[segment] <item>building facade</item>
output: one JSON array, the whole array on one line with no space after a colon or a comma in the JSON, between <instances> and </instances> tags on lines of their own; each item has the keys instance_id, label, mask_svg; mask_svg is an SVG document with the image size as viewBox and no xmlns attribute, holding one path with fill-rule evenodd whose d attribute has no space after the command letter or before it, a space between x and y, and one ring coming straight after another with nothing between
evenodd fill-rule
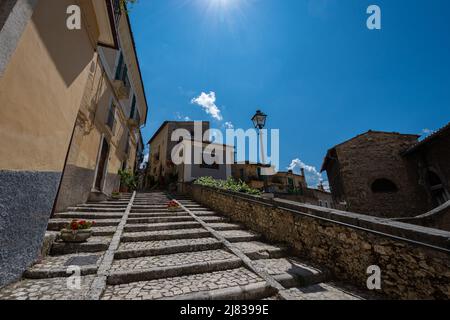
<instances>
[{"instance_id":1,"label":"building facade","mask_svg":"<svg viewBox=\"0 0 450 320\"><path fill-rule=\"evenodd\" d=\"M120 189L120 178L118 174L119 169L134 172L142 159L143 148L142 137L140 127L145 124L147 113L147 104L137 56L130 24L127 14L115 15L115 20L118 38L118 44L117 49L104 46L98 46L97 65L88 83L80 110L79 110L60 189L59 189L56 207L57 212L64 211L67 207L84 202L89 199L101 199Z\"/></svg>"},{"instance_id":2,"label":"building facade","mask_svg":"<svg viewBox=\"0 0 450 320\"><path fill-rule=\"evenodd\" d=\"M448 192L449 178L449 124L436 134L420 142L418 135L373 131L369 131L334 147L327 152L321 171L327 171L331 189L336 205L349 211L390 218L413 217L424 213L449 200Z\"/></svg>"},{"instance_id":3,"label":"building facade","mask_svg":"<svg viewBox=\"0 0 450 320\"><path fill-rule=\"evenodd\" d=\"M97 157L107 158L112 154L99 151L99 145L104 146L102 139L108 134L103 125L109 92L105 77L106 70L101 51L103 47L115 52L126 46L123 38L126 19L117 20L119 15L112 0L77 0L82 17L80 29L71 30L67 28L67 9L75 3L68 0L7 0L0 3L0 123L0 200L2 204L0 216L0 286L17 278L27 266L33 262L39 251L48 221L55 206L58 192L62 197L65 188L76 187L79 181L89 181L94 187L92 168L97 166L98 161L92 161L92 153ZM147 115L142 90L135 79L130 79L134 83L142 119ZM121 162L113 157L110 164L104 166L106 172L115 173ZM108 185L104 174L100 184ZM128 157L134 162L132 151ZM125 111L123 117L127 119L129 114ZM134 71L134 78L140 74Z\"/></svg>"},{"instance_id":4,"label":"building facade","mask_svg":"<svg viewBox=\"0 0 450 320\"><path fill-rule=\"evenodd\" d=\"M195 163L194 156L196 153L202 155L204 150L208 145L214 146L215 152L220 153L223 159L234 159L234 147L211 143L207 137L210 126L209 122L177 121L165 121L148 142L150 151L146 177L146 188L150 188L156 184L162 187L172 183L179 183L190 182L199 177L206 176L210 176L219 179L226 179L231 176L231 163L222 163L210 165L206 163ZM171 157L173 152L187 159L182 165L176 165ZM183 138L172 139L172 135L178 129L182 129L186 136ZM190 154L189 160L187 152Z\"/></svg>"}]
</instances>

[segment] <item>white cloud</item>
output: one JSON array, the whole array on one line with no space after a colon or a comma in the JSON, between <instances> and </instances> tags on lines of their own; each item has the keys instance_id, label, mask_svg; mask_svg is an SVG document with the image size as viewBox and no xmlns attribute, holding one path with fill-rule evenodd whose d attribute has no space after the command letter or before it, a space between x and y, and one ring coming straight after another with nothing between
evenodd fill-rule
<instances>
[{"instance_id":1,"label":"white cloud","mask_svg":"<svg viewBox=\"0 0 450 320\"><path fill-rule=\"evenodd\" d=\"M223 126L225 127L223 128L230 129L234 129L234 126L232 122L228 121L226 122L225 122Z\"/></svg>"},{"instance_id":2,"label":"white cloud","mask_svg":"<svg viewBox=\"0 0 450 320\"><path fill-rule=\"evenodd\" d=\"M205 112L210 115L215 119L222 122L223 118L220 110L215 103L216 101L216 93L211 91L209 94L207 94L203 92L197 97L192 99L191 102L192 104L196 104L202 107Z\"/></svg>"},{"instance_id":3,"label":"white cloud","mask_svg":"<svg viewBox=\"0 0 450 320\"><path fill-rule=\"evenodd\" d=\"M294 173L298 174L301 172L301 168L305 170L305 178L309 187L316 188L320 185L321 181L322 182L326 190L329 189L329 185L328 181L324 180L323 179L322 174L313 166L305 164L304 162L297 158L297 159L292 160L291 164L288 166L288 170L293 170Z\"/></svg>"},{"instance_id":4,"label":"white cloud","mask_svg":"<svg viewBox=\"0 0 450 320\"><path fill-rule=\"evenodd\" d=\"M424 128L426 129L422 129L422 135L427 136L432 134L436 131L430 129Z\"/></svg>"},{"instance_id":5,"label":"white cloud","mask_svg":"<svg viewBox=\"0 0 450 320\"><path fill-rule=\"evenodd\" d=\"M182 121L192 121L192 119L188 116L184 116L182 115L178 112L177 111L176 116L177 120Z\"/></svg>"}]
</instances>

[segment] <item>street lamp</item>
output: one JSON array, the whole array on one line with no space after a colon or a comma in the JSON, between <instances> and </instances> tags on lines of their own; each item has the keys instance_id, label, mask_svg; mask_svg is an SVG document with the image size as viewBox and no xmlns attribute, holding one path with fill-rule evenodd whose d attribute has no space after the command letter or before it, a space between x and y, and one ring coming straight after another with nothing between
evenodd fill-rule
<instances>
[{"instance_id":1,"label":"street lamp","mask_svg":"<svg viewBox=\"0 0 450 320\"><path fill-rule=\"evenodd\" d=\"M262 110L257 110L255 114L251 119L254 125L254 127L258 129L258 133L260 140L261 160L262 164L265 165L265 157L263 141L263 134L262 130L265 126L267 117L267 115L262 112L260 111ZM267 176L265 174L264 177L264 192L268 192Z\"/></svg>"},{"instance_id":2,"label":"street lamp","mask_svg":"<svg viewBox=\"0 0 450 320\"><path fill-rule=\"evenodd\" d=\"M252 119L251 119L254 124L255 128L257 128L260 130L264 128L265 126L267 115L262 112L259 110L257 110L255 114Z\"/></svg>"}]
</instances>

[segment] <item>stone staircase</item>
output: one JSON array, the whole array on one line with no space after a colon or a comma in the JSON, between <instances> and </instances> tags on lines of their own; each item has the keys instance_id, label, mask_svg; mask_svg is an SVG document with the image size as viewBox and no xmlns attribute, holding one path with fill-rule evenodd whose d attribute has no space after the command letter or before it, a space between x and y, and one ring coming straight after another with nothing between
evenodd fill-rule
<instances>
[{"instance_id":1,"label":"stone staircase","mask_svg":"<svg viewBox=\"0 0 450 320\"><path fill-rule=\"evenodd\" d=\"M0 290L0 299L210 299L273 299L292 300L325 299L360 299L360 297L331 282L327 272L306 264L289 254L289 250L282 245L265 243L261 235L252 232L186 197L175 197L182 207L174 212L167 211L166 204L170 199L165 193L151 193L124 194L118 199L86 204L68 208L68 212L58 213L49 221L48 231L58 231L74 218L96 220L93 235L87 242L79 244L69 244L57 241L52 246L50 255L29 268L24 274L23 279ZM78 289L66 287L70 276L67 271L68 266L80 266L81 282Z\"/></svg>"}]
</instances>

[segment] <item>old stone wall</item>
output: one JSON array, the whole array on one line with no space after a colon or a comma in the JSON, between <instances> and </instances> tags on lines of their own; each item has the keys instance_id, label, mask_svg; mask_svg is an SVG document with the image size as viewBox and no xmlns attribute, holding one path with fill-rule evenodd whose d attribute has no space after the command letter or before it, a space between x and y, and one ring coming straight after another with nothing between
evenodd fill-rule
<instances>
[{"instance_id":1,"label":"old stone wall","mask_svg":"<svg viewBox=\"0 0 450 320\"><path fill-rule=\"evenodd\" d=\"M302 204L295 205L281 200L266 200L258 197L227 192L205 187L194 185L187 188L187 192L196 200L228 216L234 221L241 222L251 229L264 235L268 240L287 243L299 256L328 268L337 279L348 281L362 288L366 287L367 275L367 268L372 265L380 266L382 273L382 293L391 298L398 299L450 299L450 232L441 231L368 216Z\"/></svg>"}]
</instances>

